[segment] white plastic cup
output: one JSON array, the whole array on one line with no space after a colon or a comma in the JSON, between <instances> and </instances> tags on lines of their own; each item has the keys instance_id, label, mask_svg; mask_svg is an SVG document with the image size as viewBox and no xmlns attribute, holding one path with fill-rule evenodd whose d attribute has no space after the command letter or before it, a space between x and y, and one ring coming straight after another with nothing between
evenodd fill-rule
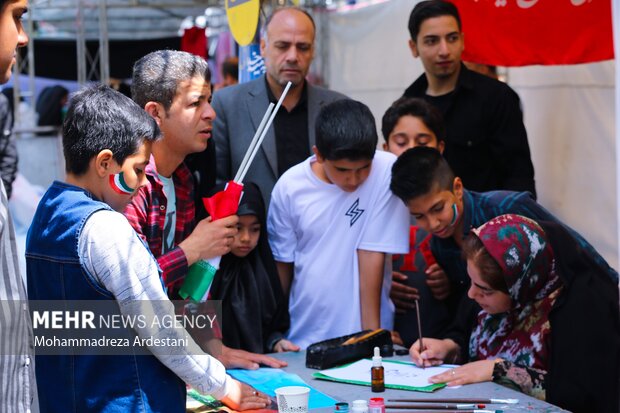
<instances>
[{"instance_id":1,"label":"white plastic cup","mask_svg":"<svg viewBox=\"0 0 620 413\"><path fill-rule=\"evenodd\" d=\"M308 405L310 389L309 387L297 386L278 387L275 391L277 400L278 410L279 413L308 413Z\"/></svg>"}]
</instances>

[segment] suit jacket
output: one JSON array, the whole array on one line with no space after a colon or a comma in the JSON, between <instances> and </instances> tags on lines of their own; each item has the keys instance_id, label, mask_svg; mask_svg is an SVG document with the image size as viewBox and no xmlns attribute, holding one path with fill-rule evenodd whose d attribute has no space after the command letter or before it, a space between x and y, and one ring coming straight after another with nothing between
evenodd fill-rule
<instances>
[{"instance_id":1,"label":"suit jacket","mask_svg":"<svg viewBox=\"0 0 620 413\"><path fill-rule=\"evenodd\" d=\"M466 188L479 192L485 192L493 190L530 191L536 199L534 172L519 96L507 84L469 70L461 62L461 69L451 102L443 113L447 132L444 156L456 175L462 179ZM405 91L404 96L422 98L429 101L426 91L428 87L427 74L423 74Z\"/></svg>"},{"instance_id":2,"label":"suit jacket","mask_svg":"<svg viewBox=\"0 0 620 413\"><path fill-rule=\"evenodd\" d=\"M215 143L217 178L218 183L231 180L237 172L252 139L269 104L265 76L259 78L250 82L222 89L215 93L212 104L217 116L213 125L213 142ZM275 132L273 124L269 129L261 146L247 173L245 180L254 182L259 186L266 205L269 205L272 189L279 177L278 171ZM342 94L319 87L307 83L309 143L308 153L310 157L312 147L315 143L315 131L314 124L320 108L324 105L347 97Z\"/></svg>"}]
</instances>

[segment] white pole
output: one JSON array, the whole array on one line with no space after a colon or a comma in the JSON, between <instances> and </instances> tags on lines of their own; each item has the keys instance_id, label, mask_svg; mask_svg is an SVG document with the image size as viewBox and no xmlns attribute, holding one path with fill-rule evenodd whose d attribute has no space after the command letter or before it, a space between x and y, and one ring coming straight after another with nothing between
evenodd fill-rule
<instances>
[{"instance_id":1,"label":"white pole","mask_svg":"<svg viewBox=\"0 0 620 413\"><path fill-rule=\"evenodd\" d=\"M243 172L248 168L247 164L250 157L253 152L255 147L270 116L274 107L274 103L270 103L252 139L244 157L240 165L237 173L234 178L234 182L240 182L240 177Z\"/></svg>"},{"instance_id":2,"label":"white pole","mask_svg":"<svg viewBox=\"0 0 620 413\"><path fill-rule=\"evenodd\" d=\"M267 132L273 121L289 90L292 85L293 84L289 81L286 86L269 119L258 141L253 150L244 170L238 173L239 177L237 182L240 183L242 182L251 164L259 149L261 144L265 137Z\"/></svg>"}]
</instances>

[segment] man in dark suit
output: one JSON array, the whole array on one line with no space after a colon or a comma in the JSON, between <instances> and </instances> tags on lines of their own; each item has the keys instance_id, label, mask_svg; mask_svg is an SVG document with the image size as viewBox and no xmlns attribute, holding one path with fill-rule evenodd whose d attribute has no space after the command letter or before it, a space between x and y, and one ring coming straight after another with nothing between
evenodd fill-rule
<instances>
[{"instance_id":1,"label":"man in dark suit","mask_svg":"<svg viewBox=\"0 0 620 413\"><path fill-rule=\"evenodd\" d=\"M292 85L245 179L257 183L268 205L273 187L278 178L288 169L304 160L311 155L311 149L315 142L314 123L316 116L323 105L347 96L312 85L305 79L314 56L315 25L311 16L301 9L292 7L279 8L268 18L264 26L260 46L267 70L266 75L247 83L226 88L216 92L213 101L213 107L217 115L213 125L213 137L216 153L217 181L231 180L237 171L253 136L270 102L277 102L290 80Z\"/></svg>"}]
</instances>

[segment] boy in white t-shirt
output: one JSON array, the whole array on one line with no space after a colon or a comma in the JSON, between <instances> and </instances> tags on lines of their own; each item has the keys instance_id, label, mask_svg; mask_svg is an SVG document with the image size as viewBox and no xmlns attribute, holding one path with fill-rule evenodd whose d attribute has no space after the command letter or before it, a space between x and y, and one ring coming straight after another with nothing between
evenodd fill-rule
<instances>
[{"instance_id":1,"label":"boy in white t-shirt","mask_svg":"<svg viewBox=\"0 0 620 413\"><path fill-rule=\"evenodd\" d=\"M304 348L315 342L355 332L362 329L393 328L393 307L389 301L391 270L385 254L408 252L408 211L390 191L391 167L397 157L389 153L375 151L378 140L374 118L369 109L362 103L350 100L339 100L323 107L316 120L316 146L312 147L315 155L287 171L277 183L273 191L268 217L269 238L285 293L289 296L291 323L287 338Z\"/></svg>"}]
</instances>

